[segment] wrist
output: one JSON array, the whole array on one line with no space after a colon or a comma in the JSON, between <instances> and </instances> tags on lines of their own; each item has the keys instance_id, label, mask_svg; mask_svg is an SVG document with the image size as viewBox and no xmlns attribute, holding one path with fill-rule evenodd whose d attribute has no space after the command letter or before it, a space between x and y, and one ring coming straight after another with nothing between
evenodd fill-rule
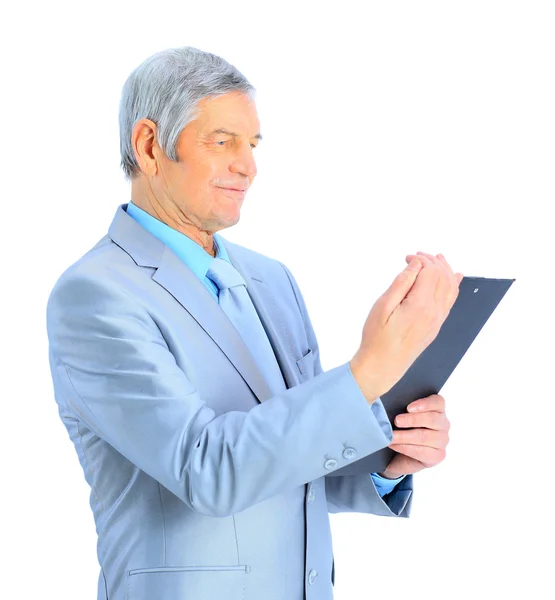
<instances>
[{"instance_id":1,"label":"wrist","mask_svg":"<svg viewBox=\"0 0 555 600\"><path fill-rule=\"evenodd\" d=\"M367 369L355 356L349 363L351 372L359 388L369 404L371 404L377 400L381 395L380 388L375 381L367 375Z\"/></svg>"}]
</instances>

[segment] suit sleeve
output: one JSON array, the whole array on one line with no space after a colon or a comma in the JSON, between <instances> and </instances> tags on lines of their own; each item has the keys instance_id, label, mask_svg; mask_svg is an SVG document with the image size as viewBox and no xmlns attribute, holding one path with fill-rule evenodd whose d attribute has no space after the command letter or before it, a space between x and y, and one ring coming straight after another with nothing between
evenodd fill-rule
<instances>
[{"instance_id":1,"label":"suit sleeve","mask_svg":"<svg viewBox=\"0 0 555 600\"><path fill-rule=\"evenodd\" d=\"M325 482L329 513L348 512L356 512L388 516L409 517L412 500L413 480L412 475L406 477L396 486L394 490L382 498L369 474L363 473L357 475L327 476ZM305 302L298 285L289 269L281 263L285 270L292 285L305 326L308 342L314 356L314 372L316 377L323 373L317 339L307 309ZM382 431L386 429L384 423L388 422L390 431L391 429L387 415L380 398L371 405L375 415L377 423L381 423ZM353 413L350 418L357 418ZM391 433L388 436L391 441Z\"/></svg>"},{"instance_id":2,"label":"suit sleeve","mask_svg":"<svg viewBox=\"0 0 555 600\"><path fill-rule=\"evenodd\" d=\"M285 491L321 477L329 472L329 457L338 457L336 469L349 463L341 454L344 442L356 447L361 456L365 456L388 445L392 437L385 435L359 388L347 363L281 393L245 412L231 411L218 416L203 400L193 384L179 367L154 319L129 291L114 281L73 269L62 276L51 291L47 308L47 325L50 364L56 400L65 413L85 424L92 432L173 493L192 509L208 516L222 517L231 515Z\"/></svg>"}]
</instances>

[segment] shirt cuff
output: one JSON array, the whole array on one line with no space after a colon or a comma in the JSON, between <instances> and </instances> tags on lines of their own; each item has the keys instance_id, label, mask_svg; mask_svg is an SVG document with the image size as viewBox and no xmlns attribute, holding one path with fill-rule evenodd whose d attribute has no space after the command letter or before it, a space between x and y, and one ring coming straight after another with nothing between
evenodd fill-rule
<instances>
[{"instance_id":1,"label":"shirt cuff","mask_svg":"<svg viewBox=\"0 0 555 600\"><path fill-rule=\"evenodd\" d=\"M386 411L380 397L370 404L372 412L384 434L391 442L393 435L393 431Z\"/></svg>"},{"instance_id":2,"label":"shirt cuff","mask_svg":"<svg viewBox=\"0 0 555 600\"><path fill-rule=\"evenodd\" d=\"M373 413L381 428L385 435L390 439L392 439L392 428L388 417L380 397L379 398L370 405ZM395 489L395 486L405 478L405 474L396 479L388 479L382 477L376 473L371 473L370 475L381 498Z\"/></svg>"},{"instance_id":3,"label":"shirt cuff","mask_svg":"<svg viewBox=\"0 0 555 600\"><path fill-rule=\"evenodd\" d=\"M401 482L407 475L403 475L396 479L389 479L381 477L378 473L371 473L370 475L380 496L381 497L393 491L397 484Z\"/></svg>"}]
</instances>

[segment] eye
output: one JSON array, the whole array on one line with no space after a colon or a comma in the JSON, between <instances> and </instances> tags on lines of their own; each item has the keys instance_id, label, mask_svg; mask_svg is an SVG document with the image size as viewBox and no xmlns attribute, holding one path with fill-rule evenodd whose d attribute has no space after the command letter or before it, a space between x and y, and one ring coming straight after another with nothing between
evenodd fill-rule
<instances>
[{"instance_id":1,"label":"eye","mask_svg":"<svg viewBox=\"0 0 555 600\"><path fill-rule=\"evenodd\" d=\"M225 141L216 141L216 144L219 145L223 145L227 142Z\"/></svg>"},{"instance_id":2,"label":"eye","mask_svg":"<svg viewBox=\"0 0 555 600\"><path fill-rule=\"evenodd\" d=\"M255 144L250 144L251 148L253 149L257 147L257 145Z\"/></svg>"}]
</instances>

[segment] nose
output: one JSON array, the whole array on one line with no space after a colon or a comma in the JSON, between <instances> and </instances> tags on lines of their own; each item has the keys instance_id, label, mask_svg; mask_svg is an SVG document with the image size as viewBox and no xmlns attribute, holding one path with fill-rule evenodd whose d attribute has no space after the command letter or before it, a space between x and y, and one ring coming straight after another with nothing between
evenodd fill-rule
<instances>
[{"instance_id":1,"label":"nose","mask_svg":"<svg viewBox=\"0 0 555 600\"><path fill-rule=\"evenodd\" d=\"M246 177L251 181L253 180L257 173L257 169L255 160L253 155L252 148L249 146L239 149L230 166L230 170L234 173L238 173Z\"/></svg>"}]
</instances>

